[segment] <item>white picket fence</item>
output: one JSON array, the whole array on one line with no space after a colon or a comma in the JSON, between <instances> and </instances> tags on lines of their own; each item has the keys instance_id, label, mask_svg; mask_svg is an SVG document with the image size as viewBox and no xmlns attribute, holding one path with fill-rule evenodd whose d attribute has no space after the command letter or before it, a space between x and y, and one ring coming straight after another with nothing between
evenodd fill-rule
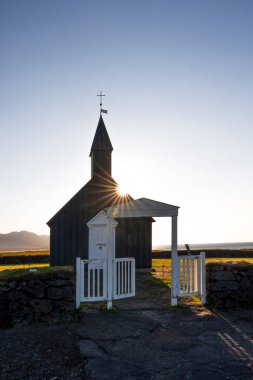
<instances>
[{"instance_id":1,"label":"white picket fence","mask_svg":"<svg viewBox=\"0 0 253 380\"><path fill-rule=\"evenodd\" d=\"M123 298L130 297L135 295L135 259L131 258L121 258L119 259L114 259L114 299L118 299Z\"/></svg>"},{"instance_id":2,"label":"white picket fence","mask_svg":"<svg viewBox=\"0 0 253 380\"><path fill-rule=\"evenodd\" d=\"M81 302L111 301L122 298L131 297L135 295L135 258L127 258L113 259L111 263L110 260L82 260L78 257L76 260L76 307L78 308ZM112 265L112 270L109 270L108 266ZM108 273L112 273L112 277Z\"/></svg>"},{"instance_id":3,"label":"white picket fence","mask_svg":"<svg viewBox=\"0 0 253 380\"><path fill-rule=\"evenodd\" d=\"M80 302L99 301L106 300L107 296L107 280L105 274L107 270L107 260L83 260L77 259L77 276L79 279L79 289L76 290L80 293Z\"/></svg>"},{"instance_id":4,"label":"white picket fence","mask_svg":"<svg viewBox=\"0 0 253 380\"><path fill-rule=\"evenodd\" d=\"M86 302L107 301L107 307L112 308L112 300L120 299L135 296L135 258L119 258L111 260L82 260L77 257L76 264L76 307L78 308L81 302ZM172 299L172 305L176 305L178 297L182 297L195 296L200 297L202 304L206 302L205 258L205 253L201 251L200 255L191 255L177 256L174 274L172 272L172 293L175 288L175 295Z\"/></svg>"},{"instance_id":5,"label":"white picket fence","mask_svg":"<svg viewBox=\"0 0 253 380\"><path fill-rule=\"evenodd\" d=\"M178 295L179 297L196 296L200 297L203 304L206 302L206 289L205 266L205 254L206 253L202 252L198 255L190 255L178 256L179 266L179 274L180 272L178 288L179 290Z\"/></svg>"}]
</instances>

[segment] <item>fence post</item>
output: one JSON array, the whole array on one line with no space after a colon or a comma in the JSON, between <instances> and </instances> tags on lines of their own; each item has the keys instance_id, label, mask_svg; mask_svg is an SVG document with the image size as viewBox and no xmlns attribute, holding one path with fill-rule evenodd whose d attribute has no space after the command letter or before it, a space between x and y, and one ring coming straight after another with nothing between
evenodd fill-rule
<instances>
[{"instance_id":1,"label":"fence post","mask_svg":"<svg viewBox=\"0 0 253 380\"><path fill-rule=\"evenodd\" d=\"M80 306L80 301L81 283L81 260L78 256L76 259L76 308L77 310Z\"/></svg>"},{"instance_id":2,"label":"fence post","mask_svg":"<svg viewBox=\"0 0 253 380\"><path fill-rule=\"evenodd\" d=\"M171 243L172 241L171 257L172 275L172 279L171 300L171 305L176 307L177 303L177 298L179 290L180 278L180 261L178 257L177 248L177 216L172 216L172 236Z\"/></svg>"},{"instance_id":3,"label":"fence post","mask_svg":"<svg viewBox=\"0 0 253 380\"><path fill-rule=\"evenodd\" d=\"M133 259L131 269L132 267L132 274L131 272L132 278L131 282L132 284L132 293L134 297L135 295L135 278L136 274L135 267L135 259Z\"/></svg>"},{"instance_id":4,"label":"fence post","mask_svg":"<svg viewBox=\"0 0 253 380\"><path fill-rule=\"evenodd\" d=\"M114 272L113 270L115 254L115 228L113 228L113 224L112 223L113 219L109 216L107 214L107 310L108 310L112 309L113 289L113 276Z\"/></svg>"},{"instance_id":5,"label":"fence post","mask_svg":"<svg viewBox=\"0 0 253 380\"><path fill-rule=\"evenodd\" d=\"M107 274L107 310L113 309L112 308L113 288L113 270L114 260L108 257Z\"/></svg>"},{"instance_id":6,"label":"fence post","mask_svg":"<svg viewBox=\"0 0 253 380\"><path fill-rule=\"evenodd\" d=\"M201 300L202 304L205 304L206 302L206 275L205 258L205 252L200 252L201 260Z\"/></svg>"},{"instance_id":7,"label":"fence post","mask_svg":"<svg viewBox=\"0 0 253 380\"><path fill-rule=\"evenodd\" d=\"M201 275L202 269L202 260L201 253L197 259L197 289L199 297L201 297L202 293L202 273Z\"/></svg>"}]
</instances>

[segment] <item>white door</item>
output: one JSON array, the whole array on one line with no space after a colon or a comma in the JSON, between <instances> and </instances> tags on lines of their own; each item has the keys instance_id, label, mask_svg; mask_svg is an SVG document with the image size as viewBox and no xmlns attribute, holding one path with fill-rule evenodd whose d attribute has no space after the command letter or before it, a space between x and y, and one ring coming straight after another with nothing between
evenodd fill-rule
<instances>
[{"instance_id":1,"label":"white door","mask_svg":"<svg viewBox=\"0 0 253 380\"><path fill-rule=\"evenodd\" d=\"M107 258L107 226L105 225L102 225L98 226L94 226L90 229L89 244L89 259L92 260L106 260Z\"/></svg>"}]
</instances>

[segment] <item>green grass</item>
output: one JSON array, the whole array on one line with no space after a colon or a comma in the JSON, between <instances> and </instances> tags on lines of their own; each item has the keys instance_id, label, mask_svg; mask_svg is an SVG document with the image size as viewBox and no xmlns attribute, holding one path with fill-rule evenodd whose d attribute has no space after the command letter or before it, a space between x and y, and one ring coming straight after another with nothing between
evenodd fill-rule
<instances>
[{"instance_id":1,"label":"green grass","mask_svg":"<svg viewBox=\"0 0 253 380\"><path fill-rule=\"evenodd\" d=\"M73 271L73 267L69 266L56 266L52 267L46 266L40 266L35 264L34 263L33 268L35 268L39 270L35 272L31 272L28 270L32 267L26 268L19 268L3 270L0 273L0 281L3 280L13 279L21 277L28 274L32 276L32 275L37 276L44 273L49 273L60 272Z\"/></svg>"},{"instance_id":2,"label":"green grass","mask_svg":"<svg viewBox=\"0 0 253 380\"><path fill-rule=\"evenodd\" d=\"M152 267L157 270L160 271L165 271L165 270L171 273L171 259L166 259L168 258L164 259L153 259L152 262ZM218 262L248 262L252 264L253 262L253 258L236 258L232 257L234 258L206 258L206 265L207 263Z\"/></svg>"},{"instance_id":3,"label":"green grass","mask_svg":"<svg viewBox=\"0 0 253 380\"><path fill-rule=\"evenodd\" d=\"M171 286L171 259L165 258L167 259L152 259L152 267L156 270L153 273L153 277L152 281L159 286ZM8 272L8 276L19 271L24 271L28 272L28 269L33 268L44 269L49 268L49 264L43 263L38 264L34 263L35 264L0 265L0 278ZM253 264L253 258L207 258L205 263L220 262L247 262ZM49 251L37 251L15 252L10 252L6 251L4 252L0 252L0 255L11 256L27 255L31 256L42 255L49 255Z\"/></svg>"},{"instance_id":4,"label":"green grass","mask_svg":"<svg viewBox=\"0 0 253 380\"><path fill-rule=\"evenodd\" d=\"M253 264L253 258L236 258L232 257L234 258L206 258L206 265L207 263L220 262L247 262Z\"/></svg>"},{"instance_id":5,"label":"green grass","mask_svg":"<svg viewBox=\"0 0 253 380\"><path fill-rule=\"evenodd\" d=\"M49 250L37 250L33 251L0 251L0 257L11 257L28 256L43 256L48 255L48 257L50 253Z\"/></svg>"},{"instance_id":6,"label":"green grass","mask_svg":"<svg viewBox=\"0 0 253 380\"><path fill-rule=\"evenodd\" d=\"M0 251L0 258L3 257L16 257L18 258L22 256L30 257L41 256L49 256L50 252L49 250L45 250L41 251L36 250L34 251ZM21 264L6 264L0 265L0 274L2 271L11 270L27 269L34 268L38 268L49 267L49 263L23 263Z\"/></svg>"},{"instance_id":7,"label":"green grass","mask_svg":"<svg viewBox=\"0 0 253 380\"><path fill-rule=\"evenodd\" d=\"M41 264L22 264L4 265L0 265L0 271L10 270L25 269L36 268L49 267L49 264L43 263Z\"/></svg>"}]
</instances>

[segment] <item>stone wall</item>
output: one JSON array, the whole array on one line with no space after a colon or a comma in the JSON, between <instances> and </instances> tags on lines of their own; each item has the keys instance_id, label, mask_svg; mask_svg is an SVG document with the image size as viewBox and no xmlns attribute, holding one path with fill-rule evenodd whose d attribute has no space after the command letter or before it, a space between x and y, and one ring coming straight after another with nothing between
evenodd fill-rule
<instances>
[{"instance_id":1,"label":"stone wall","mask_svg":"<svg viewBox=\"0 0 253 380\"><path fill-rule=\"evenodd\" d=\"M8 277L0 276L0 327L21 326L25 326L38 323L52 323L67 320L73 320L75 317L75 285L73 268L69 267L62 267L58 269L53 268L40 270L33 272L24 271L19 273L14 274Z\"/></svg>"},{"instance_id":2,"label":"stone wall","mask_svg":"<svg viewBox=\"0 0 253 380\"><path fill-rule=\"evenodd\" d=\"M253 308L253 264L245 262L239 262L237 263L208 263L206 266L207 298L207 302L219 308L225 309L246 307Z\"/></svg>"}]
</instances>

